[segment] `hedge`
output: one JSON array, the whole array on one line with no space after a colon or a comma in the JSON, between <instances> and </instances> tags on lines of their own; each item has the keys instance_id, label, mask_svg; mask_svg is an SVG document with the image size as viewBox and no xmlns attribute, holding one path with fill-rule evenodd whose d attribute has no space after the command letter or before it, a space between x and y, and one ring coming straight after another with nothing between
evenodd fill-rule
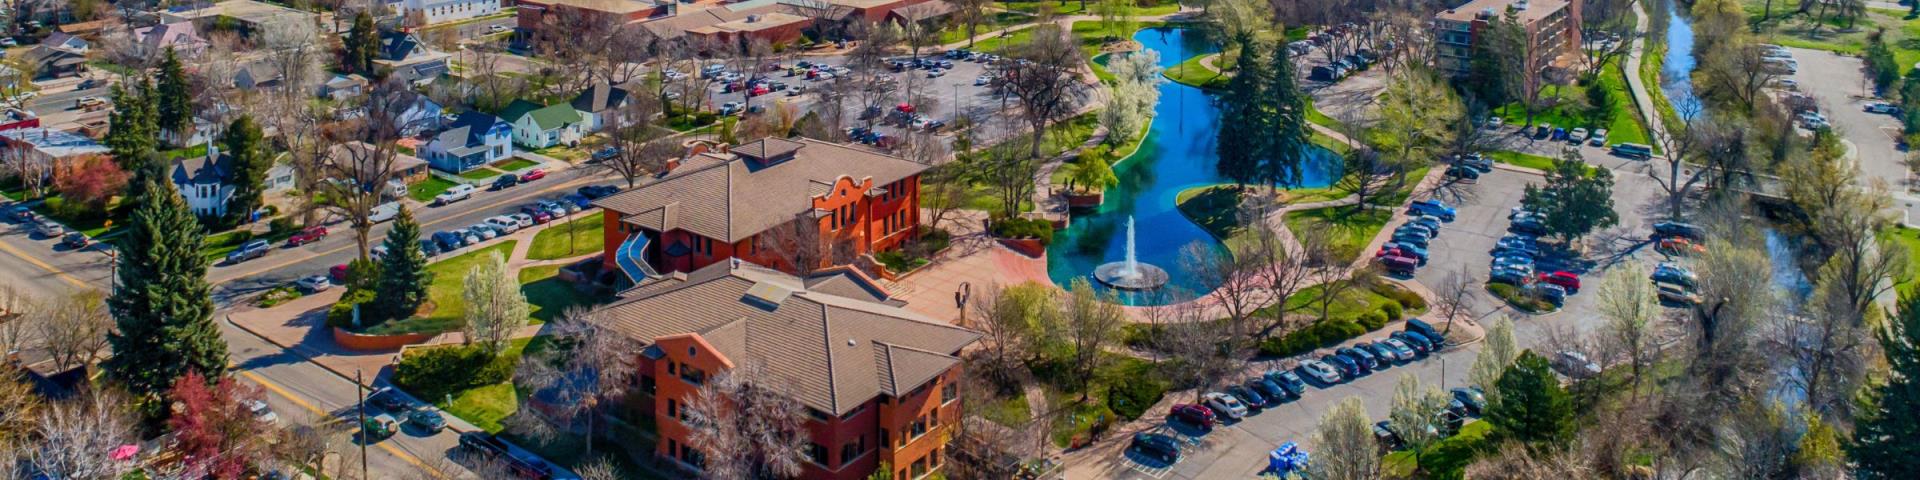
<instances>
[{"instance_id":1,"label":"hedge","mask_svg":"<svg viewBox=\"0 0 1920 480\"><path fill-rule=\"evenodd\" d=\"M480 345L452 345L409 351L395 367L394 383L422 398L439 398L446 394L475 387L501 383L510 379L514 368L513 358L489 354Z\"/></svg>"},{"instance_id":2,"label":"hedge","mask_svg":"<svg viewBox=\"0 0 1920 480\"><path fill-rule=\"evenodd\" d=\"M1397 321L1404 318L1404 307L1398 303L1385 303L1380 310L1385 316L1388 321Z\"/></svg>"},{"instance_id":3,"label":"hedge","mask_svg":"<svg viewBox=\"0 0 1920 480\"><path fill-rule=\"evenodd\" d=\"M1054 234L1052 223L1043 219L1011 218L1005 218L992 221L992 234L999 238L1038 238L1043 245L1051 243Z\"/></svg>"},{"instance_id":4,"label":"hedge","mask_svg":"<svg viewBox=\"0 0 1920 480\"><path fill-rule=\"evenodd\" d=\"M1367 333L1369 329L1353 321L1340 319L1317 322L1305 328L1288 333L1280 337L1269 337L1261 342L1258 349L1263 356L1282 357L1308 352L1321 347L1333 345Z\"/></svg>"},{"instance_id":5,"label":"hedge","mask_svg":"<svg viewBox=\"0 0 1920 480\"><path fill-rule=\"evenodd\" d=\"M1383 309L1368 312L1359 316L1356 320L1360 326L1364 327L1368 331L1377 330L1384 327L1388 321L1388 314L1385 313Z\"/></svg>"},{"instance_id":6,"label":"hedge","mask_svg":"<svg viewBox=\"0 0 1920 480\"><path fill-rule=\"evenodd\" d=\"M354 306L372 301L375 293L371 290L361 289L350 291L328 309L326 320L329 326L340 328L355 328L353 324L353 312ZM362 327L371 326L374 322L369 308L361 312L362 318Z\"/></svg>"}]
</instances>

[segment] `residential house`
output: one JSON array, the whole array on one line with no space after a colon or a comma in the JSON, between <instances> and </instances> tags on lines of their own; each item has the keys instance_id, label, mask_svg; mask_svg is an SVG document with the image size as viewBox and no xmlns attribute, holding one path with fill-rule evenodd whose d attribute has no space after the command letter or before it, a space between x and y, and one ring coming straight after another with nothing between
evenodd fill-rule
<instances>
[{"instance_id":1,"label":"residential house","mask_svg":"<svg viewBox=\"0 0 1920 480\"><path fill-rule=\"evenodd\" d=\"M254 34L264 28L298 25L316 25L317 14L288 7L251 0L226 0L217 2L191 2L187 5L162 11L159 16L162 23L193 22L198 29L207 30L219 25L223 28L231 28L240 32L243 37L251 38Z\"/></svg>"},{"instance_id":2,"label":"residential house","mask_svg":"<svg viewBox=\"0 0 1920 480\"><path fill-rule=\"evenodd\" d=\"M418 86L427 84L447 73L450 55L430 49L413 33L400 31L389 30L380 32L378 56L375 60L376 65L391 69L394 75L411 84Z\"/></svg>"},{"instance_id":3,"label":"residential house","mask_svg":"<svg viewBox=\"0 0 1920 480\"><path fill-rule=\"evenodd\" d=\"M208 142L206 147L207 153L202 156L180 158L174 161L170 176L171 182L193 212L199 216L221 216L226 214L226 206L237 188L231 183L233 157L220 151L218 145ZM264 192L275 192L293 188L295 181L295 170L288 164L276 162L267 172L262 187Z\"/></svg>"},{"instance_id":4,"label":"residential house","mask_svg":"<svg viewBox=\"0 0 1920 480\"><path fill-rule=\"evenodd\" d=\"M395 125L399 125L399 132L401 136L409 137L430 131L439 129L443 121L444 108L425 94L413 94L411 103L407 104L393 119Z\"/></svg>"},{"instance_id":5,"label":"residential house","mask_svg":"<svg viewBox=\"0 0 1920 480\"><path fill-rule=\"evenodd\" d=\"M402 16L418 15L425 25L430 25L463 20L495 14L501 12L502 0L402 0L393 3L394 10Z\"/></svg>"},{"instance_id":6,"label":"residential house","mask_svg":"<svg viewBox=\"0 0 1920 480\"><path fill-rule=\"evenodd\" d=\"M512 138L513 130L512 125L491 115L475 111L469 111L460 114L447 128L431 138L422 148L430 165L439 170L456 174L512 157L513 152Z\"/></svg>"},{"instance_id":7,"label":"residential house","mask_svg":"<svg viewBox=\"0 0 1920 480\"><path fill-rule=\"evenodd\" d=\"M711 453L694 444L688 422L688 404L707 380L749 364L765 372L758 381L777 382L783 393L807 409L805 458L799 478L813 480L851 480L868 478L882 465L891 465L892 478L915 479L940 471L946 462L948 440L962 419L959 386L964 367L959 353L982 337L978 332L942 323L903 308L905 303L856 270L837 267L802 278L737 260L651 279L624 292L619 299L588 318L600 332L615 334L638 345L636 397L629 402L653 421L658 436L655 453L688 470L699 471Z\"/></svg>"},{"instance_id":8,"label":"residential house","mask_svg":"<svg viewBox=\"0 0 1920 480\"><path fill-rule=\"evenodd\" d=\"M164 23L133 30L135 51L143 55L152 56L162 55L167 48L172 48L179 56L196 57L208 47L208 41L198 35L197 28L190 22L184 22Z\"/></svg>"},{"instance_id":9,"label":"residential house","mask_svg":"<svg viewBox=\"0 0 1920 480\"><path fill-rule=\"evenodd\" d=\"M632 113L625 108L631 104L631 96L628 90L605 83L598 83L580 92L570 103L572 107L586 117L588 130L596 132L615 125L627 125Z\"/></svg>"},{"instance_id":10,"label":"residential house","mask_svg":"<svg viewBox=\"0 0 1920 480\"><path fill-rule=\"evenodd\" d=\"M4 112L0 112L0 131L18 129L40 127L41 123L40 119L33 111L13 108L6 108Z\"/></svg>"},{"instance_id":11,"label":"residential house","mask_svg":"<svg viewBox=\"0 0 1920 480\"><path fill-rule=\"evenodd\" d=\"M70 34L63 32L54 32L40 42L39 45L48 47L68 50L84 54L90 50L90 43L79 36Z\"/></svg>"},{"instance_id":12,"label":"residential house","mask_svg":"<svg viewBox=\"0 0 1920 480\"><path fill-rule=\"evenodd\" d=\"M790 232L816 232L822 254L806 257L822 259L823 266L832 259L893 249L918 235L920 175L928 166L859 147L805 138L791 140L770 138L736 147L698 147L684 159L673 162L666 173L632 189L595 202L604 209L605 268L624 272L636 282L653 272L689 272L735 257L796 272L778 244L792 242Z\"/></svg>"},{"instance_id":13,"label":"residential house","mask_svg":"<svg viewBox=\"0 0 1920 480\"><path fill-rule=\"evenodd\" d=\"M48 79L68 77L78 74L85 69L86 56L90 48L88 42L76 36L56 32L28 51L25 58L34 64L38 79Z\"/></svg>"},{"instance_id":14,"label":"residential house","mask_svg":"<svg viewBox=\"0 0 1920 480\"><path fill-rule=\"evenodd\" d=\"M1433 29L1436 38L1435 67L1453 77L1464 77L1470 72L1475 44L1489 26L1510 16L1521 26L1529 41L1546 61L1540 64L1542 70L1564 65L1563 56L1579 52L1582 16L1582 0L1474 0L1436 14Z\"/></svg>"},{"instance_id":15,"label":"residential house","mask_svg":"<svg viewBox=\"0 0 1920 480\"><path fill-rule=\"evenodd\" d=\"M336 74L327 81L316 87L316 96L327 98L337 101L342 101L362 94L370 82L363 76L356 74Z\"/></svg>"},{"instance_id":16,"label":"residential house","mask_svg":"<svg viewBox=\"0 0 1920 480\"><path fill-rule=\"evenodd\" d=\"M270 88L280 86L284 76L271 63L264 61L254 61L241 64L236 70L232 80L235 87L242 90L251 90L259 88Z\"/></svg>"},{"instance_id":17,"label":"residential house","mask_svg":"<svg viewBox=\"0 0 1920 480\"><path fill-rule=\"evenodd\" d=\"M500 118L513 125L514 142L529 149L539 149L559 145L576 145L588 131L586 118L569 104L565 103L543 106L524 100L516 100L502 110Z\"/></svg>"},{"instance_id":18,"label":"residential house","mask_svg":"<svg viewBox=\"0 0 1920 480\"><path fill-rule=\"evenodd\" d=\"M369 165L373 163L360 161L372 155L391 154L390 172L386 181L386 195L396 198L405 196L409 185L426 180L429 175L428 163L420 158L396 151L381 152L366 143L356 141L330 146L322 161L332 164L336 162L345 162L344 168L352 168L356 165Z\"/></svg>"}]
</instances>

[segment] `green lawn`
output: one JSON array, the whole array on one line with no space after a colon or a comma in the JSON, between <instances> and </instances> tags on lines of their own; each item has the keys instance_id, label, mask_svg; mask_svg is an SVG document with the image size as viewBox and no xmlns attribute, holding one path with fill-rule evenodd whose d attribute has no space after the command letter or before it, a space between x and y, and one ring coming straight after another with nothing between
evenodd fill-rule
<instances>
[{"instance_id":1,"label":"green lawn","mask_svg":"<svg viewBox=\"0 0 1920 480\"><path fill-rule=\"evenodd\" d=\"M1392 217L1392 211L1388 209L1369 208L1365 210L1357 210L1350 206L1342 206L1287 212L1283 220L1296 237L1302 232L1317 230L1329 232L1334 257L1341 262L1352 262Z\"/></svg>"},{"instance_id":2,"label":"green lawn","mask_svg":"<svg viewBox=\"0 0 1920 480\"><path fill-rule=\"evenodd\" d=\"M979 413L982 417L994 422L1005 426L1017 428L1026 424L1031 418L1031 412L1024 391L1017 391L1013 395L1002 398L997 398L985 403Z\"/></svg>"},{"instance_id":3,"label":"green lawn","mask_svg":"<svg viewBox=\"0 0 1920 480\"><path fill-rule=\"evenodd\" d=\"M1163 70L1163 75L1172 81L1199 88L1224 88L1230 77L1203 64L1203 60L1217 54L1206 54L1192 57L1185 60L1173 67Z\"/></svg>"},{"instance_id":4,"label":"green lawn","mask_svg":"<svg viewBox=\"0 0 1920 480\"><path fill-rule=\"evenodd\" d=\"M1013 1L1001 2L997 5L1009 10L1027 13L1036 13L1040 11L1043 5L1051 6L1056 15L1095 15L1098 2L1092 1L1071 0L1063 2L1059 1ZM1179 11L1179 3L1167 1L1158 1L1156 5L1148 6L1141 6L1137 5L1128 7L1123 14L1127 16L1154 16L1171 14Z\"/></svg>"},{"instance_id":5,"label":"green lawn","mask_svg":"<svg viewBox=\"0 0 1920 480\"><path fill-rule=\"evenodd\" d=\"M1179 192L1176 197L1176 205L1181 213L1215 237L1223 241L1236 235L1243 227L1239 213L1241 190L1238 186L1229 184L1195 187Z\"/></svg>"},{"instance_id":6,"label":"green lawn","mask_svg":"<svg viewBox=\"0 0 1920 480\"><path fill-rule=\"evenodd\" d=\"M437 408L489 432L499 432L505 427L501 422L517 411L519 401L522 397L510 381L497 384L481 386L454 393L442 398L420 400L431 401ZM517 359L528 353L536 353L544 350L551 345L544 337L513 339L502 355Z\"/></svg>"},{"instance_id":7,"label":"green lawn","mask_svg":"<svg viewBox=\"0 0 1920 480\"><path fill-rule=\"evenodd\" d=\"M459 184L430 174L425 180L411 184L408 188L408 196L414 200L424 202L431 202L436 196Z\"/></svg>"},{"instance_id":8,"label":"green lawn","mask_svg":"<svg viewBox=\"0 0 1920 480\"><path fill-rule=\"evenodd\" d=\"M1484 421L1473 421L1463 425L1455 435L1434 443L1420 459L1426 470L1431 474L1438 470L1452 470L1465 467L1485 444L1485 436L1491 429L1491 425ZM1415 468L1413 452L1402 450L1387 454L1382 461L1382 473L1389 478L1411 478Z\"/></svg>"},{"instance_id":9,"label":"green lawn","mask_svg":"<svg viewBox=\"0 0 1920 480\"><path fill-rule=\"evenodd\" d=\"M573 147L561 145L535 150L534 153L550 157L571 163L575 163L579 161L587 159L589 156L587 149L591 148L588 143L583 141L580 147Z\"/></svg>"},{"instance_id":10,"label":"green lawn","mask_svg":"<svg viewBox=\"0 0 1920 480\"><path fill-rule=\"evenodd\" d=\"M503 174L503 172L485 167L480 167L457 174L463 178L478 181L485 181L490 180L498 176Z\"/></svg>"},{"instance_id":11,"label":"green lawn","mask_svg":"<svg viewBox=\"0 0 1920 480\"><path fill-rule=\"evenodd\" d=\"M1574 128L1606 128L1609 132L1608 144L1627 143L1651 144L1650 138L1634 103L1630 86L1626 83L1622 67L1613 62L1601 67L1600 73L1590 85L1549 86L1542 99L1558 96L1560 105L1535 111L1532 125L1545 123L1570 130ZM1524 108L1517 101L1495 112L1507 123L1513 125L1526 125L1527 116ZM1605 89L1611 92L1609 104L1604 108L1583 108L1588 90L1595 88ZM1648 82L1648 89L1658 90L1659 82Z\"/></svg>"},{"instance_id":12,"label":"green lawn","mask_svg":"<svg viewBox=\"0 0 1920 480\"><path fill-rule=\"evenodd\" d=\"M207 144L200 144L189 147L170 150L160 152L164 157L169 160L184 158L204 157L207 153Z\"/></svg>"},{"instance_id":13,"label":"green lawn","mask_svg":"<svg viewBox=\"0 0 1920 480\"><path fill-rule=\"evenodd\" d=\"M1379 310L1389 303L1399 303L1375 289L1365 288L1346 288L1338 293L1334 301L1329 305L1327 318L1338 319L1352 319L1366 313ZM1287 310L1291 312L1313 312L1317 314L1324 285L1317 284L1299 290L1289 297L1285 303ZM1404 310L1403 315L1410 316L1423 312L1419 310ZM1382 282L1380 288L1394 288L1391 283Z\"/></svg>"},{"instance_id":14,"label":"green lawn","mask_svg":"<svg viewBox=\"0 0 1920 480\"><path fill-rule=\"evenodd\" d=\"M561 267L560 264L524 267L518 274L519 281L522 285L522 291L533 306L531 314L535 323L550 322L559 317L569 307L594 303L597 299L590 295L574 289L573 285L558 278L557 274Z\"/></svg>"},{"instance_id":15,"label":"green lawn","mask_svg":"<svg viewBox=\"0 0 1920 480\"><path fill-rule=\"evenodd\" d=\"M1891 241L1895 244L1905 248L1909 260L1906 264L1905 272L1896 278L1898 291L1904 292L1912 289L1916 283L1920 283L1920 229L1896 226L1880 231L1880 236Z\"/></svg>"},{"instance_id":16,"label":"green lawn","mask_svg":"<svg viewBox=\"0 0 1920 480\"><path fill-rule=\"evenodd\" d=\"M602 251L604 242L602 233L603 219L603 212L597 211L587 215L571 217L536 234L527 257L533 260L546 260L567 258L586 253L596 253Z\"/></svg>"},{"instance_id":17,"label":"green lawn","mask_svg":"<svg viewBox=\"0 0 1920 480\"><path fill-rule=\"evenodd\" d=\"M442 332L457 329L464 320L465 304L462 293L466 273L479 265L489 253L498 253L504 257L511 254L517 241L509 240L435 262L426 268L434 277L428 291L433 308L427 315L385 323L366 330L371 334L388 334L414 332Z\"/></svg>"},{"instance_id":18,"label":"green lawn","mask_svg":"<svg viewBox=\"0 0 1920 480\"><path fill-rule=\"evenodd\" d=\"M1484 154L1488 157L1497 162L1526 168L1530 168L1545 171L1553 169L1553 158L1543 156L1509 151L1494 151Z\"/></svg>"},{"instance_id":19,"label":"green lawn","mask_svg":"<svg viewBox=\"0 0 1920 480\"><path fill-rule=\"evenodd\" d=\"M993 12L991 18L975 27L974 36L981 35L998 30L1015 26L1031 21L1032 15L1022 13L1005 11ZM935 42L942 45L956 43L967 40L968 34L965 25L955 21L949 26L939 32Z\"/></svg>"},{"instance_id":20,"label":"green lawn","mask_svg":"<svg viewBox=\"0 0 1920 480\"><path fill-rule=\"evenodd\" d=\"M516 157L492 163L490 166L503 171L516 171L527 168L538 166L538 162Z\"/></svg>"},{"instance_id":21,"label":"green lawn","mask_svg":"<svg viewBox=\"0 0 1920 480\"><path fill-rule=\"evenodd\" d=\"M1310 123L1337 130L1342 126L1338 121L1318 110L1314 105L1313 99L1309 96L1306 100L1307 112L1307 119Z\"/></svg>"}]
</instances>

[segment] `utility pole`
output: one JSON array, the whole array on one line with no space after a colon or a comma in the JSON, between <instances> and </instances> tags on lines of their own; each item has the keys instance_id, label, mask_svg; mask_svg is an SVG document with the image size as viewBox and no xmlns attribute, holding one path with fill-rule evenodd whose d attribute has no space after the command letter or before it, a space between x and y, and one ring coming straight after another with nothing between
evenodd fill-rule
<instances>
[{"instance_id":1,"label":"utility pole","mask_svg":"<svg viewBox=\"0 0 1920 480\"><path fill-rule=\"evenodd\" d=\"M370 478L368 465L367 446L371 440L366 428L365 406L366 394L362 380L362 374L360 369L356 368L355 383L356 393L359 401L355 404L360 430L360 443L359 448L363 479Z\"/></svg>"}]
</instances>

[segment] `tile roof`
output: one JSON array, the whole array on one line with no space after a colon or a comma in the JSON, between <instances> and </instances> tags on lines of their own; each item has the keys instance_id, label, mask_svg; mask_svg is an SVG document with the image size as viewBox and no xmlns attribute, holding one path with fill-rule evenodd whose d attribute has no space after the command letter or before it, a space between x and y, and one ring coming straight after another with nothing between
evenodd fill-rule
<instances>
[{"instance_id":1,"label":"tile roof","mask_svg":"<svg viewBox=\"0 0 1920 480\"><path fill-rule=\"evenodd\" d=\"M935 321L895 305L873 301L871 294L852 299L813 287L869 281L846 269L823 274L849 278L841 280L804 279L748 263L728 261L691 272L662 277L629 290L594 317L601 327L644 343L671 336L696 334L734 363L759 362L787 385L795 399L810 407L839 416L880 395L900 396L959 363L955 354L981 337L977 332Z\"/></svg>"},{"instance_id":2,"label":"tile roof","mask_svg":"<svg viewBox=\"0 0 1920 480\"><path fill-rule=\"evenodd\" d=\"M794 220L797 216L812 210L811 199L844 175L858 181L870 177L878 187L924 172L927 166L904 159L856 147L803 138L794 140L770 139L733 148L732 154L708 153L691 156L669 174L622 193L596 201L599 206L622 213L622 221L661 232L679 229L732 243ZM791 155L791 160L780 160L781 155ZM764 158L774 158L773 162L758 161Z\"/></svg>"}]
</instances>

